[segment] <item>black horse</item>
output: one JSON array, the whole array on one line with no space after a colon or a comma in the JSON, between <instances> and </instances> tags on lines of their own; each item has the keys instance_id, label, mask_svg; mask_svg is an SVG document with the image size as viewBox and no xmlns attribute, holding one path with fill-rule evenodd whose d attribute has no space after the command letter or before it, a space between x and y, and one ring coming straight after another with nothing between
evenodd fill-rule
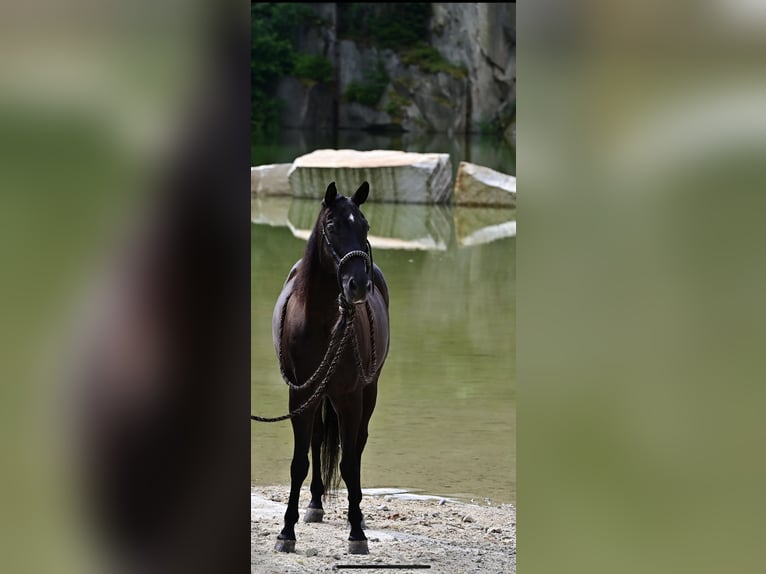
<instances>
[{"instance_id":1,"label":"black horse","mask_svg":"<svg viewBox=\"0 0 766 574\"><path fill-rule=\"evenodd\" d=\"M295 548L295 526L299 516L298 506L300 489L309 471L308 449L312 452L311 500L304 516L304 522L322 522L322 496L337 485L337 466L348 490L349 553L368 554L360 507L362 496L360 477L361 458L368 436L368 424L376 404L378 379L389 349L389 293L383 274L372 260L372 252L367 237L369 226L359 207L367 198L370 186L365 181L350 198L338 194L334 181L327 188L320 211L302 258L291 269L274 309L273 338L283 377L290 387L289 406L294 438L290 497L275 550L291 553ZM338 466L339 443L342 454Z\"/></svg>"}]
</instances>

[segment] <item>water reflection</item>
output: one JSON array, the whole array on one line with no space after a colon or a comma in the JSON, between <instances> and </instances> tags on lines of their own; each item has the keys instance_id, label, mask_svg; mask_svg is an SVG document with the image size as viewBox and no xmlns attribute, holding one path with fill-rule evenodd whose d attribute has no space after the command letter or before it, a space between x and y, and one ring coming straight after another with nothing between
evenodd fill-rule
<instances>
[{"instance_id":1,"label":"water reflection","mask_svg":"<svg viewBox=\"0 0 766 574\"><path fill-rule=\"evenodd\" d=\"M387 249L446 251L450 246L473 246L515 236L515 209L415 204L369 203L364 205L364 213L371 225L369 240L373 247ZM253 223L288 227L294 236L303 240L307 239L317 216L319 202L313 199L285 198L257 198L252 201L251 218Z\"/></svg>"},{"instance_id":2,"label":"water reflection","mask_svg":"<svg viewBox=\"0 0 766 574\"><path fill-rule=\"evenodd\" d=\"M362 468L363 487L401 487L432 494L515 502L515 238L507 237L475 245L457 240L459 236L470 238L478 229L510 223L495 212L459 217L450 206L393 206L370 204L364 210L374 232L382 238L395 238L405 244L421 244L426 237L443 246L438 249L378 249L374 260L383 270L390 288L392 341L389 357L379 383L379 395ZM260 223L252 225L252 413L268 416L282 415L287 409L287 389L281 379L271 340L271 312L289 267L301 256L306 242L290 230L309 230L319 210L315 200L273 202L265 199L266 204L254 210ZM292 444L290 423L252 424L252 479L255 484L288 484Z\"/></svg>"}]
</instances>

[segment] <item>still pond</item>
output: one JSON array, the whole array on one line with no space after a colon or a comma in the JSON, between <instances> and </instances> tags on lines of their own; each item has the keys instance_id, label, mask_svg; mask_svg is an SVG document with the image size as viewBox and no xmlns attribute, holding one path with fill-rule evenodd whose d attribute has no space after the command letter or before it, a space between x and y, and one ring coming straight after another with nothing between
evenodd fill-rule
<instances>
[{"instance_id":1,"label":"still pond","mask_svg":"<svg viewBox=\"0 0 766 574\"><path fill-rule=\"evenodd\" d=\"M510 210L366 203L362 208L371 226L370 235L375 261L385 273L390 292L391 348L379 381L378 402L370 424L369 438L362 460L362 489L380 487L403 488L419 493L458 498L516 503L515 267L516 263L515 214ZM288 390L281 378L271 338L271 321L274 304L290 267L302 256L306 238L319 210L319 200L270 199L253 201L251 236L251 338L252 342L251 413L266 417L286 414ZM289 421L269 424L251 423L251 480L254 485L289 484L289 470L292 454L292 433Z\"/></svg>"}]
</instances>

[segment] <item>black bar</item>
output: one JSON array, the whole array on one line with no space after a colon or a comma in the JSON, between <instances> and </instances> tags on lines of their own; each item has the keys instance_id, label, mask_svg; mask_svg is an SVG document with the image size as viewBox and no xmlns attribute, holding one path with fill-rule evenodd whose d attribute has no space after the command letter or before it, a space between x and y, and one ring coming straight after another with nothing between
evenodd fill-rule
<instances>
[{"instance_id":1,"label":"black bar","mask_svg":"<svg viewBox=\"0 0 766 574\"><path fill-rule=\"evenodd\" d=\"M338 569L430 569L430 565L416 564L392 564L388 565L380 564L338 564L333 568Z\"/></svg>"}]
</instances>

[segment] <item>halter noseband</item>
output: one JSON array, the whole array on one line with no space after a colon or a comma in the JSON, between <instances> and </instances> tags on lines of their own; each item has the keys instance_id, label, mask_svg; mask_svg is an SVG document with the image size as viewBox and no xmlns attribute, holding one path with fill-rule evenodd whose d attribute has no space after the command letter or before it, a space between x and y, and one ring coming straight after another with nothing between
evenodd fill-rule
<instances>
[{"instance_id":1,"label":"halter noseband","mask_svg":"<svg viewBox=\"0 0 766 574\"><path fill-rule=\"evenodd\" d=\"M332 256L336 263L336 270L337 280L340 290L340 298L343 303L347 303L343 294L343 290L341 276L342 265L354 257L360 257L364 259L365 263L365 267L368 277L372 284L372 291L374 294L373 262L372 257L372 247L367 239L366 244L367 251L357 250L350 251L341 257L334 248L327 235L324 224L322 226L322 235L323 239L329 248Z\"/></svg>"}]
</instances>

